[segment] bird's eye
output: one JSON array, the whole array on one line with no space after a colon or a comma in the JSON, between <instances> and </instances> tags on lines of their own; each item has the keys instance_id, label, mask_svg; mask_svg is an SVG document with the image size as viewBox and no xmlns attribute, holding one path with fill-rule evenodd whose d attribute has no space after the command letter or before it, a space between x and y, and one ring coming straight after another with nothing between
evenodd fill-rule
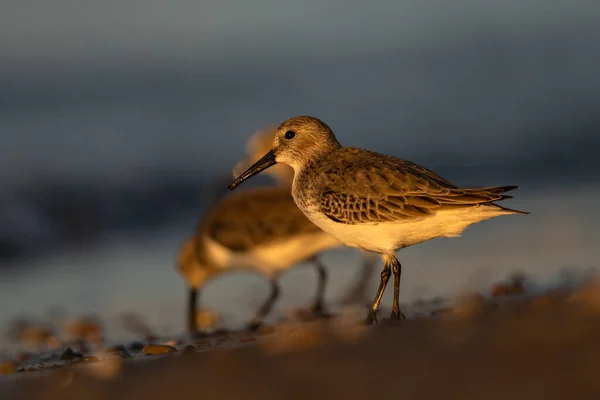
<instances>
[{"instance_id":1,"label":"bird's eye","mask_svg":"<svg viewBox=\"0 0 600 400\"><path fill-rule=\"evenodd\" d=\"M285 139L290 140L294 138L296 134L295 132L291 131L287 131L284 135Z\"/></svg>"}]
</instances>

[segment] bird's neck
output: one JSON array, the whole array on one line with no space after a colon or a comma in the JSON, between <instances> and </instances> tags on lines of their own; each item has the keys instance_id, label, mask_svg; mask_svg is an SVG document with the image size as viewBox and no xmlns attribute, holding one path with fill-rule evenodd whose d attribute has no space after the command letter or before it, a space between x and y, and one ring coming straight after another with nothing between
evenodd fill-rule
<instances>
[{"instance_id":1,"label":"bird's neck","mask_svg":"<svg viewBox=\"0 0 600 400\"><path fill-rule=\"evenodd\" d=\"M320 148L316 151L313 150L310 154L305 154L305 156L309 156L304 158L303 162L291 166L294 170L294 174L293 183L295 183L302 179L304 172L313 169L317 169L320 164L324 161L334 156L335 151L342 147L337 141L330 146Z\"/></svg>"},{"instance_id":2,"label":"bird's neck","mask_svg":"<svg viewBox=\"0 0 600 400\"><path fill-rule=\"evenodd\" d=\"M310 166L318 165L324 160L328 159L335 151L342 146L336 141L335 143L327 143L329 145L311 149L302 154L302 162L297 164L294 168L296 173L300 170Z\"/></svg>"}]
</instances>

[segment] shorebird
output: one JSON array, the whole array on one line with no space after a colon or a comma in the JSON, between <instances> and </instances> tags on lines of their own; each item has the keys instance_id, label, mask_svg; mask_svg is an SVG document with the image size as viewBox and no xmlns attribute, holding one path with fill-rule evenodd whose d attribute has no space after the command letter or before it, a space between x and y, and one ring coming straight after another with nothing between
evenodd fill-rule
<instances>
[{"instance_id":1,"label":"shorebird","mask_svg":"<svg viewBox=\"0 0 600 400\"><path fill-rule=\"evenodd\" d=\"M311 309L314 314L325 317L324 299L327 277L327 271L316 255L325 250L342 246L341 242L325 232L308 220L295 204L288 187L260 187L225 197L208 211L197 226L195 235L187 239L180 249L177 262L177 268L189 287L188 312L188 331L196 332L196 313L198 292L209 280L224 272L235 270L244 270L256 272L268 279L271 286L270 296L257 312L249 326L252 330L259 327L261 321L269 312L280 294L278 279L281 273L297 264L308 261L316 267L318 274L318 285L316 299Z\"/></svg>"},{"instance_id":2,"label":"shorebird","mask_svg":"<svg viewBox=\"0 0 600 400\"><path fill-rule=\"evenodd\" d=\"M312 116L298 116L283 122L277 129L271 150L230 184L228 189L233 190L242 182L279 162L292 166L294 173L291 194L299 209L317 226L348 246L380 254L384 264L379 287L365 323L377 322L377 311L392 271L394 275L394 292L391 319L405 319L399 307L399 292L401 273L401 265L397 258L397 250L436 238L459 236L471 224L503 215L528 213L503 207L494 202L512 197L502 194L518 187L510 186L475 188L459 188L435 173L413 162L359 148L343 147L327 124Z\"/></svg>"}]
</instances>

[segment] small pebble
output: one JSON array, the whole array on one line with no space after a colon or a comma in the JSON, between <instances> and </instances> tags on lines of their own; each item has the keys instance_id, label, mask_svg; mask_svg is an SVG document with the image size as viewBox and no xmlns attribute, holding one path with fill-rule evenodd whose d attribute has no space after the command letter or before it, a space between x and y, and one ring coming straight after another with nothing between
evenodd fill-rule
<instances>
[{"instance_id":1,"label":"small pebble","mask_svg":"<svg viewBox=\"0 0 600 400\"><path fill-rule=\"evenodd\" d=\"M197 352L195 346L191 345L186 345L183 349L183 353L188 354Z\"/></svg>"},{"instance_id":2,"label":"small pebble","mask_svg":"<svg viewBox=\"0 0 600 400\"><path fill-rule=\"evenodd\" d=\"M59 358L59 360L65 361L66 360L72 360L77 358L81 358L83 357L82 354L75 352L70 348L67 348L62 354Z\"/></svg>"},{"instance_id":3,"label":"small pebble","mask_svg":"<svg viewBox=\"0 0 600 400\"><path fill-rule=\"evenodd\" d=\"M123 358L131 358L131 356L126 350L124 346L120 345L116 345L108 348L105 351L106 353L111 355L116 356Z\"/></svg>"},{"instance_id":4,"label":"small pebble","mask_svg":"<svg viewBox=\"0 0 600 400\"><path fill-rule=\"evenodd\" d=\"M138 341L133 341L129 346L129 350L134 351L142 351L145 346L144 344Z\"/></svg>"},{"instance_id":5,"label":"small pebble","mask_svg":"<svg viewBox=\"0 0 600 400\"><path fill-rule=\"evenodd\" d=\"M17 372L17 367L15 362L13 361L6 361L4 362L0 362L0 375L11 374L12 374Z\"/></svg>"},{"instance_id":6,"label":"small pebble","mask_svg":"<svg viewBox=\"0 0 600 400\"><path fill-rule=\"evenodd\" d=\"M39 370L39 368L31 366L27 367L22 367L17 370L17 372L30 372Z\"/></svg>"},{"instance_id":7,"label":"small pebble","mask_svg":"<svg viewBox=\"0 0 600 400\"><path fill-rule=\"evenodd\" d=\"M144 347L142 351L142 354L147 355L155 355L167 353L169 352L173 352L178 351L174 347L166 345L155 345L149 344Z\"/></svg>"}]
</instances>

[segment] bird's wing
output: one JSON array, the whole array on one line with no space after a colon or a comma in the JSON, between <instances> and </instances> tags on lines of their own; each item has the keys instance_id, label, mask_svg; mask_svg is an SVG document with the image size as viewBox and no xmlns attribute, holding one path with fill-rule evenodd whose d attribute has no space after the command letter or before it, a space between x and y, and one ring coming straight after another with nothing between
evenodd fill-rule
<instances>
[{"instance_id":1,"label":"bird's wing","mask_svg":"<svg viewBox=\"0 0 600 400\"><path fill-rule=\"evenodd\" d=\"M319 210L334 221L346 224L361 224L408 221L428 217L443 209L480 205L507 198L502 193L516 187L507 187L472 189L459 189L438 175L417 164L396 158L375 153L360 149L344 148L340 153L331 158L336 161L323 166L313 180L313 186L319 194Z\"/></svg>"},{"instance_id":2,"label":"bird's wing","mask_svg":"<svg viewBox=\"0 0 600 400\"><path fill-rule=\"evenodd\" d=\"M240 252L249 250L257 246L281 240L288 240L294 236L311 233L320 232L319 228L307 219L300 209L295 204L289 188L278 188L261 188L243 191L236 195L228 196L210 212L199 227L205 235L231 250Z\"/></svg>"}]
</instances>

